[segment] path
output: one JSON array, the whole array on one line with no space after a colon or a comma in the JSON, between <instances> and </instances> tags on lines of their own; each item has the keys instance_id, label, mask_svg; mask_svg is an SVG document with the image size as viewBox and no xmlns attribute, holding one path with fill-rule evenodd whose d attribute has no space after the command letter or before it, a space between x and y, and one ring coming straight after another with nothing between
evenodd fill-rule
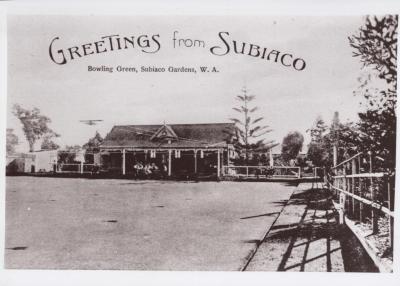
<instances>
[{"instance_id":1,"label":"path","mask_svg":"<svg viewBox=\"0 0 400 286\"><path fill-rule=\"evenodd\" d=\"M245 267L245 271L300 271L323 272L376 272L377 270L356 239L346 230L339 227L336 222L335 216L336 214L330 202L328 191L311 184L300 184L287 203L283 201L275 203L286 204L282 212L264 239L260 244L256 252Z\"/></svg>"}]
</instances>

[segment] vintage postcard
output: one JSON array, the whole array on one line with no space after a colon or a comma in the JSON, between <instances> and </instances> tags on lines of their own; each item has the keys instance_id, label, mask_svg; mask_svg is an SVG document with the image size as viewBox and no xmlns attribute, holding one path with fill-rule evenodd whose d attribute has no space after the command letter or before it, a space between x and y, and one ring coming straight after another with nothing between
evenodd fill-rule
<instances>
[{"instance_id":1,"label":"vintage postcard","mask_svg":"<svg viewBox=\"0 0 400 286\"><path fill-rule=\"evenodd\" d=\"M393 273L398 259L393 252L397 247L395 222L397 67L398 15L394 13L344 15L128 15L30 14L6 13L6 63L5 183L4 270L93 270L287 272Z\"/></svg>"}]
</instances>

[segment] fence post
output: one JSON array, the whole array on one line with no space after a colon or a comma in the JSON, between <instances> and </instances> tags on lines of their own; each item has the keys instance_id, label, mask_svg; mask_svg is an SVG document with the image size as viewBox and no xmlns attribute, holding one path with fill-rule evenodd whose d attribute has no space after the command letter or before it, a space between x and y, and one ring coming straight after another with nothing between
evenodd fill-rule
<instances>
[{"instance_id":1,"label":"fence post","mask_svg":"<svg viewBox=\"0 0 400 286\"><path fill-rule=\"evenodd\" d=\"M217 177L219 178L221 174L221 160L220 155L220 151L218 148L217 153Z\"/></svg>"},{"instance_id":2,"label":"fence post","mask_svg":"<svg viewBox=\"0 0 400 286\"><path fill-rule=\"evenodd\" d=\"M335 144L333 147L333 165L336 166L337 164L337 147Z\"/></svg>"},{"instance_id":3,"label":"fence post","mask_svg":"<svg viewBox=\"0 0 400 286\"><path fill-rule=\"evenodd\" d=\"M340 192L339 199L339 224L344 224L345 209L345 205L346 195L344 193Z\"/></svg>"},{"instance_id":4,"label":"fence post","mask_svg":"<svg viewBox=\"0 0 400 286\"><path fill-rule=\"evenodd\" d=\"M353 177L352 176L351 183L351 192L354 196L355 190L355 183L356 179ZM356 173L356 163L355 159L353 159L351 164L352 168L352 175L354 176ZM353 196L352 199L352 214L351 214L354 219L355 216L355 200Z\"/></svg>"},{"instance_id":5,"label":"fence post","mask_svg":"<svg viewBox=\"0 0 400 286\"><path fill-rule=\"evenodd\" d=\"M246 166L246 175L248 178L249 174L249 168L250 167Z\"/></svg>"},{"instance_id":6,"label":"fence post","mask_svg":"<svg viewBox=\"0 0 400 286\"><path fill-rule=\"evenodd\" d=\"M126 173L126 151L124 148L122 151L122 175L125 175ZM150 151L152 152L154 151ZM152 157L152 153L151 154Z\"/></svg>"},{"instance_id":7,"label":"fence post","mask_svg":"<svg viewBox=\"0 0 400 286\"><path fill-rule=\"evenodd\" d=\"M378 221L377 212L376 212L374 207L371 206L371 217L373 233L377 233L378 231ZM370 183L371 201L374 202L375 200L375 189L373 185L373 179L374 178L370 177ZM370 151L368 152L369 158L369 162L370 168L369 167L369 172L371 175L373 171L372 164L372 152Z\"/></svg>"},{"instance_id":8,"label":"fence post","mask_svg":"<svg viewBox=\"0 0 400 286\"><path fill-rule=\"evenodd\" d=\"M339 222L340 224L344 224L344 220L346 203L346 195L342 192L340 192L339 197ZM345 172L345 168L343 166L343 182L342 189L346 191L347 189L347 184L346 180L347 180Z\"/></svg>"},{"instance_id":9,"label":"fence post","mask_svg":"<svg viewBox=\"0 0 400 286\"><path fill-rule=\"evenodd\" d=\"M359 178L359 196L362 197L363 197L363 185L365 182L363 178ZM359 219L362 224L363 221L363 209L364 207L362 202L359 202Z\"/></svg>"}]
</instances>

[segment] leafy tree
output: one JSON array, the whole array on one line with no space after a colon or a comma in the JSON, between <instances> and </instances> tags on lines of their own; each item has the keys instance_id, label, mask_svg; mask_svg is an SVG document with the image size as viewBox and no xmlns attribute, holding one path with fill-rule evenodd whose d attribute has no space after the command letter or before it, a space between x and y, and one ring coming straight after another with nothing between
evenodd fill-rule
<instances>
[{"instance_id":1,"label":"leafy tree","mask_svg":"<svg viewBox=\"0 0 400 286\"><path fill-rule=\"evenodd\" d=\"M360 130L360 138L362 141L358 149L363 152L370 151L376 156L384 159L382 167L388 171L393 171L395 166L396 158L396 123L390 110L385 110L380 111L376 110L369 110L364 113L359 114L361 120L358 125Z\"/></svg>"},{"instance_id":2,"label":"leafy tree","mask_svg":"<svg viewBox=\"0 0 400 286\"><path fill-rule=\"evenodd\" d=\"M359 57L364 67L370 66L379 72L379 77L383 79L388 83L395 85L397 81L397 37L398 15L387 15L382 17L372 16L368 16L366 17L364 26L360 27L357 35L353 35L349 38L350 46L354 48L353 56Z\"/></svg>"},{"instance_id":3,"label":"leafy tree","mask_svg":"<svg viewBox=\"0 0 400 286\"><path fill-rule=\"evenodd\" d=\"M64 163L80 163L75 160L76 159L76 155L81 149L82 148L78 145L71 146L67 145L66 145L64 149L64 151L59 152L59 162Z\"/></svg>"},{"instance_id":4,"label":"leafy tree","mask_svg":"<svg viewBox=\"0 0 400 286\"><path fill-rule=\"evenodd\" d=\"M24 133L27 140L29 144L29 150L30 152L34 151L34 146L37 140L41 139L45 135L49 136L58 137L59 135L49 128L48 124L51 122L50 118L40 114L40 110L38 108L34 108L31 110L25 109L16 103L13 107L13 114L19 119L22 124Z\"/></svg>"},{"instance_id":5,"label":"leafy tree","mask_svg":"<svg viewBox=\"0 0 400 286\"><path fill-rule=\"evenodd\" d=\"M308 147L307 157L311 162L312 160L313 165L320 167L325 165L325 162L329 153L328 153L324 148L323 142L310 142L310 143Z\"/></svg>"},{"instance_id":6,"label":"leafy tree","mask_svg":"<svg viewBox=\"0 0 400 286\"><path fill-rule=\"evenodd\" d=\"M265 142L265 140L261 137L272 131L267 125L262 124L264 117L256 116L255 113L259 108L253 104L256 95L249 95L247 89L244 87L241 95L237 95L236 98L240 103L238 107L232 108L239 114L238 118L231 118L230 120L235 123L234 136L234 142L235 146L241 155L241 158L244 163L248 164L250 158L254 158L256 153L264 153L277 144L272 141Z\"/></svg>"},{"instance_id":7,"label":"leafy tree","mask_svg":"<svg viewBox=\"0 0 400 286\"><path fill-rule=\"evenodd\" d=\"M97 151L100 145L104 140L103 138L97 130L94 136L95 137L90 138L88 142L83 145L82 148L87 150L88 151Z\"/></svg>"},{"instance_id":8,"label":"leafy tree","mask_svg":"<svg viewBox=\"0 0 400 286\"><path fill-rule=\"evenodd\" d=\"M15 153L15 147L18 143L19 141L17 136L13 133L13 129L9 128L7 128L6 133L6 154L11 154Z\"/></svg>"},{"instance_id":9,"label":"leafy tree","mask_svg":"<svg viewBox=\"0 0 400 286\"><path fill-rule=\"evenodd\" d=\"M323 138L324 154L322 161L322 164L329 168L333 165L333 147L335 146L337 149L337 163L347 159L358 152L358 146L360 146L360 131L357 125L351 122L343 123L338 122L340 121L335 122L335 117L330 128Z\"/></svg>"},{"instance_id":10,"label":"leafy tree","mask_svg":"<svg viewBox=\"0 0 400 286\"><path fill-rule=\"evenodd\" d=\"M90 138L88 142L81 147L85 150L85 162L94 163L94 156L93 154L100 151L99 147L104 140L103 138L97 130L93 138Z\"/></svg>"},{"instance_id":11,"label":"leafy tree","mask_svg":"<svg viewBox=\"0 0 400 286\"><path fill-rule=\"evenodd\" d=\"M311 141L308 147L308 151L307 155L308 159L312 161L315 166L330 168L333 164L333 147L336 146L337 150L338 162L342 161L348 157L355 154L357 151L357 147L360 143L360 132L357 125L350 122L346 123L341 123L339 117L339 113L335 112L329 129L321 117L317 117L313 127L308 130L311 136Z\"/></svg>"},{"instance_id":12,"label":"leafy tree","mask_svg":"<svg viewBox=\"0 0 400 286\"><path fill-rule=\"evenodd\" d=\"M282 157L284 161L288 162L291 160L296 158L301 150L303 146L304 139L303 135L299 132L298 131L294 131L287 134L283 139L281 153L282 151Z\"/></svg>"},{"instance_id":13,"label":"leafy tree","mask_svg":"<svg viewBox=\"0 0 400 286\"><path fill-rule=\"evenodd\" d=\"M42 150L55 150L60 148L61 147L52 140L52 136L45 136L42 142L41 147Z\"/></svg>"},{"instance_id":14,"label":"leafy tree","mask_svg":"<svg viewBox=\"0 0 400 286\"><path fill-rule=\"evenodd\" d=\"M310 133L311 141L308 147L307 158L312 161L315 166L321 166L325 165L325 161L327 160L328 153L326 149L324 137L327 127L324 121L321 116L318 116L315 121L313 126L308 130L306 131Z\"/></svg>"},{"instance_id":15,"label":"leafy tree","mask_svg":"<svg viewBox=\"0 0 400 286\"><path fill-rule=\"evenodd\" d=\"M360 92L367 102L367 111L359 113L360 121L358 125L360 132L360 139L362 139L357 149L362 152L371 151L376 155L384 159L386 170L394 170L396 154L396 123L397 57L397 37L398 15L387 15L382 17L370 16L366 17L364 26L360 27L358 33L349 37L350 46L354 49L353 55L359 58L363 66L372 68L382 80L386 83L385 87L381 87L374 82L370 76L362 82L356 94Z\"/></svg>"}]
</instances>

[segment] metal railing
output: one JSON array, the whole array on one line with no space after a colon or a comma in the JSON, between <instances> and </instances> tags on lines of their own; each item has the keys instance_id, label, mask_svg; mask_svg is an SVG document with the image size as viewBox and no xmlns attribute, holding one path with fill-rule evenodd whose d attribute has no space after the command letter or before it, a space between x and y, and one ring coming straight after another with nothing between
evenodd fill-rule
<instances>
[{"instance_id":1,"label":"metal railing","mask_svg":"<svg viewBox=\"0 0 400 286\"><path fill-rule=\"evenodd\" d=\"M270 177L275 178L301 178L301 167L272 166L223 166L223 175L226 176L235 177L258 178L266 178Z\"/></svg>"},{"instance_id":2,"label":"metal railing","mask_svg":"<svg viewBox=\"0 0 400 286\"><path fill-rule=\"evenodd\" d=\"M356 221L367 226L371 229L372 234L381 233L388 233L390 247L393 247L394 203L394 177L382 171L374 171L373 166L373 160L371 154L365 155L360 153L338 164L332 168L332 173L327 176L327 182L333 194L334 203L339 207L339 217L340 223L344 223L346 218Z\"/></svg>"}]
</instances>

